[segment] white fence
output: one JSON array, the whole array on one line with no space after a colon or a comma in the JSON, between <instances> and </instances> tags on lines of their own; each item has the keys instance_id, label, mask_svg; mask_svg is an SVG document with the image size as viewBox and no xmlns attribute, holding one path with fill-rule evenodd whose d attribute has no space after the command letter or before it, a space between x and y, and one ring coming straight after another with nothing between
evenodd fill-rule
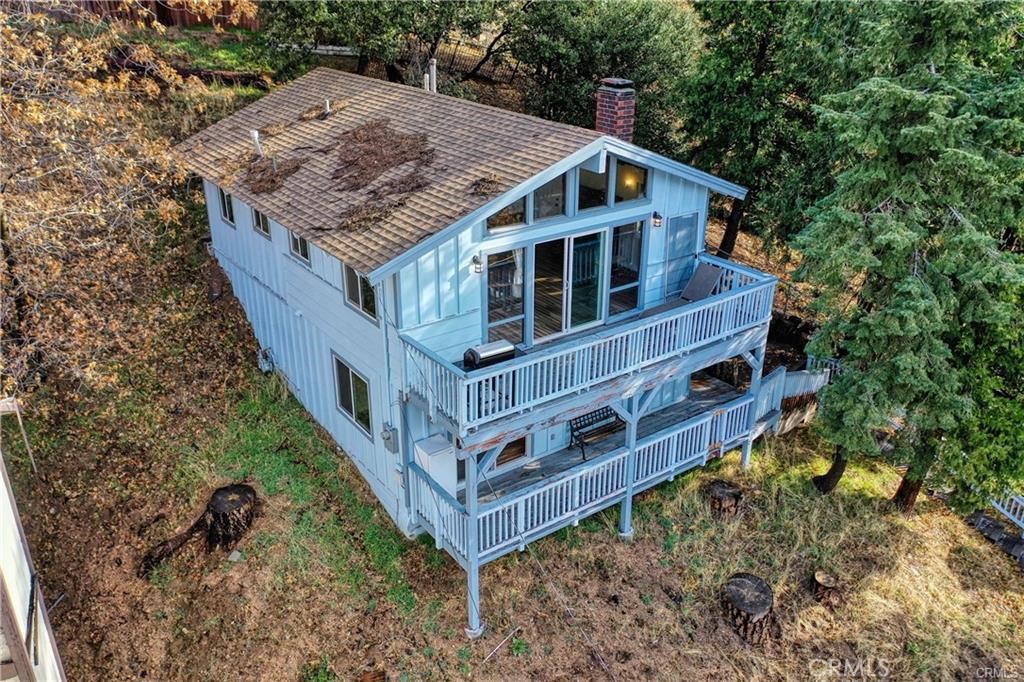
<instances>
[{"instance_id":1,"label":"white fence","mask_svg":"<svg viewBox=\"0 0 1024 682\"><path fill-rule=\"evenodd\" d=\"M994 501L992 505L1024 530L1024 495L1012 495L1004 499Z\"/></svg>"},{"instance_id":2,"label":"white fence","mask_svg":"<svg viewBox=\"0 0 1024 682\"><path fill-rule=\"evenodd\" d=\"M11 611L4 614L3 628L8 649L21 682L65 682L66 678L53 635L38 577L33 566L8 476L0 453L0 475L4 479L0 488L0 597L5 603L2 609Z\"/></svg>"}]
</instances>

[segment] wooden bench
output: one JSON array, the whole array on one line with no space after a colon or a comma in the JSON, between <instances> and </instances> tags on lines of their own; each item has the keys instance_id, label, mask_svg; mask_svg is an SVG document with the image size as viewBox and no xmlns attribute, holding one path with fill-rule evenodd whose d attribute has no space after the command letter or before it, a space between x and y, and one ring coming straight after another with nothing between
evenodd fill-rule
<instances>
[{"instance_id":1,"label":"wooden bench","mask_svg":"<svg viewBox=\"0 0 1024 682\"><path fill-rule=\"evenodd\" d=\"M585 462L587 458L585 446L600 440L606 436L616 432L624 427L625 423L612 408L607 406L570 420L570 429L571 437L570 446L578 446Z\"/></svg>"}]
</instances>

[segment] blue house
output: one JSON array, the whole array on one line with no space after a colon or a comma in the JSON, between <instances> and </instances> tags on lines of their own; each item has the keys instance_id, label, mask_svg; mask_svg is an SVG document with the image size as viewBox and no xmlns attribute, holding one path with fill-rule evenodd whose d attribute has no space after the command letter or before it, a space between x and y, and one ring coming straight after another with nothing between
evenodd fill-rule
<instances>
[{"instance_id":1,"label":"blue house","mask_svg":"<svg viewBox=\"0 0 1024 682\"><path fill-rule=\"evenodd\" d=\"M409 535L426 532L468 572L469 635L481 632L479 567L609 506L620 505L619 532L632 535L632 496L738 447L747 465L752 441L777 420L785 371L761 378L776 278L703 251L711 193L743 198L744 188L631 144L635 94L631 82L607 78L597 92L597 131L571 127L413 88L318 68L182 143L177 151L203 180L215 255L252 323L264 360L285 377L292 392L353 460L397 525ZM738 357L751 369L742 389L711 378L701 370Z\"/></svg>"}]
</instances>

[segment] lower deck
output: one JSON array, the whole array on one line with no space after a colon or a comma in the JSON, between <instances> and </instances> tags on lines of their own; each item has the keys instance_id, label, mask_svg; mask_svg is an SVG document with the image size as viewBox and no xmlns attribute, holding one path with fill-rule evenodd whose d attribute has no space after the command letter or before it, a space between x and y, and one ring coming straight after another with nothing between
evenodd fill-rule
<instances>
[{"instance_id":1,"label":"lower deck","mask_svg":"<svg viewBox=\"0 0 1024 682\"><path fill-rule=\"evenodd\" d=\"M586 447L586 461L578 446L570 446L534 460L512 470L489 476L482 475L479 487L479 499L481 503L492 502L602 456L626 445L626 434L624 428ZM709 411L740 396L740 392L732 385L710 376L701 374L692 376L690 383L690 392L687 399L641 417L637 426L637 439L643 439ZM465 504L465 493L463 489L458 496L458 502Z\"/></svg>"}]
</instances>

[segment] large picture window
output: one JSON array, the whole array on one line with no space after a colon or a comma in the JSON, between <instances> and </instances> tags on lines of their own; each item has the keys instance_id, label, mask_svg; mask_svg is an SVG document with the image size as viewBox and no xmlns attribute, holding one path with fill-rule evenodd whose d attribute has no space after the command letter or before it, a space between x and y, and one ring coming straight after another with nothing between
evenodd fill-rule
<instances>
[{"instance_id":1,"label":"large picture window","mask_svg":"<svg viewBox=\"0 0 1024 682\"><path fill-rule=\"evenodd\" d=\"M345 293L348 303L374 320L377 320L376 304L374 291L369 281L347 265L343 265L345 277Z\"/></svg>"},{"instance_id":2,"label":"large picture window","mask_svg":"<svg viewBox=\"0 0 1024 682\"><path fill-rule=\"evenodd\" d=\"M643 222L636 222L615 227L613 231L610 282L609 314L614 315L632 310L639 306L640 275L643 250Z\"/></svg>"},{"instance_id":3,"label":"large picture window","mask_svg":"<svg viewBox=\"0 0 1024 682\"><path fill-rule=\"evenodd\" d=\"M488 229L492 229L524 224L526 221L526 197L521 197L496 213L487 218L486 224Z\"/></svg>"},{"instance_id":4,"label":"large picture window","mask_svg":"<svg viewBox=\"0 0 1024 682\"><path fill-rule=\"evenodd\" d=\"M566 188L565 175L563 174L543 185L534 192L533 199L533 220L538 220L551 217L565 215L565 202Z\"/></svg>"},{"instance_id":5,"label":"large picture window","mask_svg":"<svg viewBox=\"0 0 1024 682\"><path fill-rule=\"evenodd\" d=\"M596 173L580 167L579 172L579 183L578 206L579 210L583 210L607 206L608 186L608 173Z\"/></svg>"},{"instance_id":6,"label":"large picture window","mask_svg":"<svg viewBox=\"0 0 1024 682\"><path fill-rule=\"evenodd\" d=\"M235 221L233 209L233 203L231 194L226 192L222 189L218 187L218 192L221 216L223 220L233 226Z\"/></svg>"},{"instance_id":7,"label":"large picture window","mask_svg":"<svg viewBox=\"0 0 1024 682\"><path fill-rule=\"evenodd\" d=\"M644 168L618 159L616 165L615 202L617 203L645 198L646 196L648 171Z\"/></svg>"},{"instance_id":8,"label":"large picture window","mask_svg":"<svg viewBox=\"0 0 1024 682\"><path fill-rule=\"evenodd\" d=\"M506 340L512 343L519 343L523 341L524 299L524 249L517 249L491 254L487 256L488 341Z\"/></svg>"},{"instance_id":9,"label":"large picture window","mask_svg":"<svg viewBox=\"0 0 1024 682\"><path fill-rule=\"evenodd\" d=\"M334 356L337 396L337 407L354 421L368 435L372 435L372 426L369 385L368 381L339 358Z\"/></svg>"}]
</instances>

